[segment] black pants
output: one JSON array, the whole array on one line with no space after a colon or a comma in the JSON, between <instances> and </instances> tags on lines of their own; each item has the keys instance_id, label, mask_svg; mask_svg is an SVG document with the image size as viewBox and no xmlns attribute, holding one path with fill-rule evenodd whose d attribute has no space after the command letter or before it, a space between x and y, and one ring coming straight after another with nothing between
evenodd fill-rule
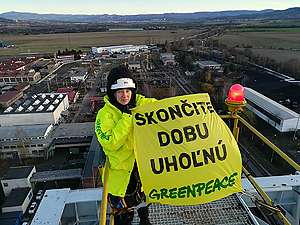
<instances>
[{"instance_id":1,"label":"black pants","mask_svg":"<svg viewBox=\"0 0 300 225\"><path fill-rule=\"evenodd\" d=\"M129 183L127 187L126 193L124 199L120 197L109 194L109 201L113 209L117 212L115 216L115 225L131 225L132 219L133 221L134 211L129 209L137 205L146 200L144 192L141 191L141 183L137 167L137 164L135 163L131 174ZM138 209L138 214L140 218L140 220L143 220L148 219L149 214L148 209L148 207L142 207ZM121 208L123 204L125 208L128 208L128 210L121 209Z\"/></svg>"}]
</instances>

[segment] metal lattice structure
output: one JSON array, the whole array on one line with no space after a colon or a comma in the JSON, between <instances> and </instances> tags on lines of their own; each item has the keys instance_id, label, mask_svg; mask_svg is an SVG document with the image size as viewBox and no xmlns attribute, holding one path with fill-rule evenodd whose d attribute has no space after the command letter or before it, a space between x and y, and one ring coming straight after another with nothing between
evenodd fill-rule
<instances>
[{"instance_id":1,"label":"metal lattice structure","mask_svg":"<svg viewBox=\"0 0 300 225\"><path fill-rule=\"evenodd\" d=\"M251 216L243 204L244 204L235 194L220 200L200 205L192 206L172 206L166 205L154 204L149 207L150 219L153 225L230 225L252 225L257 223ZM136 211L134 219L133 225L139 225L139 221Z\"/></svg>"}]
</instances>

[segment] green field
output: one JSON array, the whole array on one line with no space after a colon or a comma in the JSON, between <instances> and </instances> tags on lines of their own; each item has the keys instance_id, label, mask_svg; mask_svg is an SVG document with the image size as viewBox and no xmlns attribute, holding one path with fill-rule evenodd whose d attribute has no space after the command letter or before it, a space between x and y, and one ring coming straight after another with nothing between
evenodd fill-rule
<instances>
[{"instance_id":1,"label":"green field","mask_svg":"<svg viewBox=\"0 0 300 225\"><path fill-rule=\"evenodd\" d=\"M164 43L167 39L169 41L192 35L199 33L199 30L189 30L179 29L177 30L156 30L134 31L124 31L102 32L78 33L49 34L33 35L8 35L0 34L0 40L15 45L15 48L4 49L0 49L0 55L13 55L25 53L33 53L56 52L57 50L72 49L78 49L87 50L93 46L106 46L111 45L134 44Z\"/></svg>"},{"instance_id":2,"label":"green field","mask_svg":"<svg viewBox=\"0 0 300 225\"><path fill-rule=\"evenodd\" d=\"M292 31L283 31L279 30L264 32L231 32L224 35L220 38L220 42L232 47L239 45L239 46L246 45L250 45L254 48L278 49L280 48L287 49L300 49L300 29L297 28ZM290 29L292 28L287 28Z\"/></svg>"},{"instance_id":3,"label":"green field","mask_svg":"<svg viewBox=\"0 0 300 225\"><path fill-rule=\"evenodd\" d=\"M268 28L266 32L266 28L259 28L260 32L254 31L254 29L259 29L257 28L250 28L253 29L249 32L250 27L246 33L246 28L241 28L238 33L237 31L232 32L228 32L219 38L220 43L226 44L229 47L233 47L242 48L246 46L250 46L253 53L268 57L274 59L279 62L283 62L293 58L296 58L300 60L300 28L277 28L279 29L272 28Z\"/></svg>"}]
</instances>

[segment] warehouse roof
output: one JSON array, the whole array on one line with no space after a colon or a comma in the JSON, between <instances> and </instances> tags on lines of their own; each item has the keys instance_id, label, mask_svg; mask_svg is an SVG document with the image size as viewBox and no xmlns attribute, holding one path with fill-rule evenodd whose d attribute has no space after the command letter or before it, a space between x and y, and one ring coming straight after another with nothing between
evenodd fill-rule
<instances>
[{"instance_id":1,"label":"warehouse roof","mask_svg":"<svg viewBox=\"0 0 300 225\"><path fill-rule=\"evenodd\" d=\"M11 106L6 109L3 114L17 114L34 113L49 112L53 112L63 100L66 96L66 94L60 93L39 93L41 94L34 95L28 98L19 104L15 106Z\"/></svg>"},{"instance_id":2,"label":"warehouse roof","mask_svg":"<svg viewBox=\"0 0 300 225\"><path fill-rule=\"evenodd\" d=\"M22 205L24 201L28 195L29 191L30 193L31 188L27 187L25 188L17 188L12 190L2 206L2 208L9 207L19 206Z\"/></svg>"},{"instance_id":3,"label":"warehouse roof","mask_svg":"<svg viewBox=\"0 0 300 225\"><path fill-rule=\"evenodd\" d=\"M292 119L300 117L299 116L299 114L278 103L254 90L250 88L245 87L245 96L248 101L249 105L254 104L259 107L276 117L282 120Z\"/></svg>"},{"instance_id":4,"label":"warehouse roof","mask_svg":"<svg viewBox=\"0 0 300 225\"><path fill-rule=\"evenodd\" d=\"M73 123L61 124L56 128L54 133L53 136L54 138L58 138L69 137L67 138L76 137L82 137L93 136L94 132L94 122L86 122L84 123Z\"/></svg>"},{"instance_id":5,"label":"warehouse roof","mask_svg":"<svg viewBox=\"0 0 300 225\"><path fill-rule=\"evenodd\" d=\"M47 135L50 130L51 130L53 126L50 124L42 124L40 125L25 125L6 127L0 127L0 141L4 141L4 139L11 139L30 138L43 137Z\"/></svg>"},{"instance_id":6,"label":"warehouse roof","mask_svg":"<svg viewBox=\"0 0 300 225\"><path fill-rule=\"evenodd\" d=\"M7 173L3 176L2 180L7 180L16 179L27 178L31 172L34 168L34 166L21 166L17 167L10 167L7 171Z\"/></svg>"},{"instance_id":7,"label":"warehouse roof","mask_svg":"<svg viewBox=\"0 0 300 225\"><path fill-rule=\"evenodd\" d=\"M30 180L32 182L39 182L50 181L61 180L72 179L81 178L81 175L82 169L78 168L76 169L58 170L50 171L46 171L38 172L34 173Z\"/></svg>"}]
</instances>

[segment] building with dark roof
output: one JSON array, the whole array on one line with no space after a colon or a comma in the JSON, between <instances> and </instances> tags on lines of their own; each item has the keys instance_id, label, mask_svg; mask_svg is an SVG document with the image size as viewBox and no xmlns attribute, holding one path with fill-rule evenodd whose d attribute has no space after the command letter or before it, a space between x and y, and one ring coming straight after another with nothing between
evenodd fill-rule
<instances>
[{"instance_id":1,"label":"building with dark roof","mask_svg":"<svg viewBox=\"0 0 300 225\"><path fill-rule=\"evenodd\" d=\"M2 206L2 212L5 213L16 212L20 212L25 213L26 210L33 196L32 189L28 187L24 187L26 188L19 188L13 189L7 197L5 201Z\"/></svg>"},{"instance_id":2,"label":"building with dark roof","mask_svg":"<svg viewBox=\"0 0 300 225\"><path fill-rule=\"evenodd\" d=\"M0 95L0 104L4 106L4 107L8 107L13 104L18 100L23 97L23 92L17 91L8 91L4 93L5 94Z\"/></svg>"},{"instance_id":3,"label":"building with dark roof","mask_svg":"<svg viewBox=\"0 0 300 225\"><path fill-rule=\"evenodd\" d=\"M32 177L33 173L37 172L34 166L22 166L20 167L10 167L7 172L1 180L1 184L5 195L6 197L10 194L13 189L20 188L31 188L30 178Z\"/></svg>"},{"instance_id":4,"label":"building with dark roof","mask_svg":"<svg viewBox=\"0 0 300 225\"><path fill-rule=\"evenodd\" d=\"M0 125L3 126L30 125L35 124L57 124L60 118L62 112L68 109L69 105L68 98L66 94L54 93L43 93L35 95L28 98L19 104L15 106L11 106L7 108L0 116Z\"/></svg>"},{"instance_id":5,"label":"building with dark roof","mask_svg":"<svg viewBox=\"0 0 300 225\"><path fill-rule=\"evenodd\" d=\"M1 214L0 212L0 224L3 225L7 225L20 224L22 219L22 213L20 212L13 212L11 213L3 213Z\"/></svg>"}]
</instances>

